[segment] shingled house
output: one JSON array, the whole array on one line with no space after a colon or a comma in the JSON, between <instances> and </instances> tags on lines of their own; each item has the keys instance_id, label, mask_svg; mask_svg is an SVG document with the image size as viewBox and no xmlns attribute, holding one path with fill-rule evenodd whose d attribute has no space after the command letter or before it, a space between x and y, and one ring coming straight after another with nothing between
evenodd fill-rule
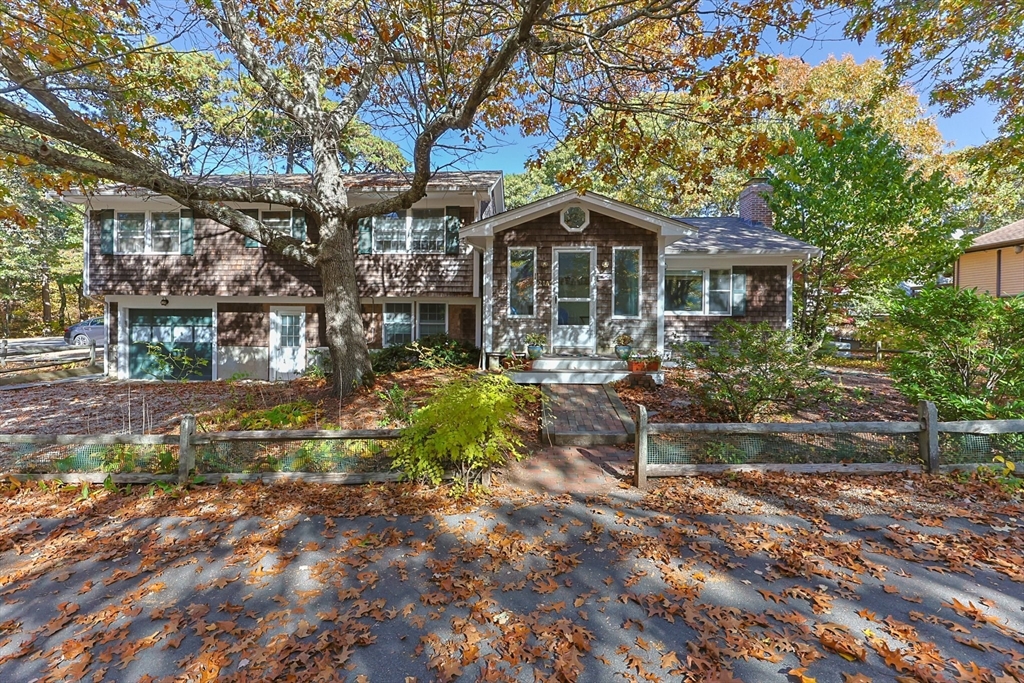
<instances>
[{"instance_id":1,"label":"shingled house","mask_svg":"<svg viewBox=\"0 0 1024 683\"><path fill-rule=\"evenodd\" d=\"M593 193L566 192L505 212L501 172L438 173L429 182L426 196L406 212L363 220L356 237L357 274L368 344L373 349L405 343L441 331L495 353L523 346L527 332L547 334L550 353L581 356L608 354L620 332L632 335L639 349L663 351L672 341L707 338L716 323L727 318L789 326L792 314L792 266L817 249L772 230L762 184L750 183L739 196L739 217L697 218L663 216ZM194 215L169 198L132 188L106 187L88 194L69 194L67 200L88 205L84 288L88 295L105 297L108 338L106 360L108 373L121 379L153 377L150 344L182 347L208 362L198 375L208 380L243 375L270 380L293 378L326 349L322 290L317 274L208 219ZM238 205L239 209L297 237L316 239L315 229L300 212L273 205ZM372 202L404 187L403 175L367 174L347 178L351 204ZM223 177L223 183L263 183L300 189L309 179L303 176Z\"/></svg>"}]
</instances>

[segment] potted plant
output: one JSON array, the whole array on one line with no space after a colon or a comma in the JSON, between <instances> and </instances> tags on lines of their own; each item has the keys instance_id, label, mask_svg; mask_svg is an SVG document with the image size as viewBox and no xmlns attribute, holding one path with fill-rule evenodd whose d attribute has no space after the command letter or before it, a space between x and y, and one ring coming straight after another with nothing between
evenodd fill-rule
<instances>
[{"instance_id":1,"label":"potted plant","mask_svg":"<svg viewBox=\"0 0 1024 683\"><path fill-rule=\"evenodd\" d=\"M532 362L510 350L506 354L501 360L501 365L503 369L515 372L529 371L532 367Z\"/></svg>"},{"instance_id":2,"label":"potted plant","mask_svg":"<svg viewBox=\"0 0 1024 683\"><path fill-rule=\"evenodd\" d=\"M616 338L615 355L621 360L628 360L632 352L633 338L627 334L621 334Z\"/></svg>"},{"instance_id":3,"label":"potted plant","mask_svg":"<svg viewBox=\"0 0 1024 683\"><path fill-rule=\"evenodd\" d=\"M646 362L644 358L638 355L636 356L630 356L627 360L629 372L644 372L646 368Z\"/></svg>"},{"instance_id":4,"label":"potted plant","mask_svg":"<svg viewBox=\"0 0 1024 683\"><path fill-rule=\"evenodd\" d=\"M526 335L527 353L529 359L536 360L540 358L547 344L547 336L539 333L530 333Z\"/></svg>"},{"instance_id":5,"label":"potted plant","mask_svg":"<svg viewBox=\"0 0 1024 683\"><path fill-rule=\"evenodd\" d=\"M651 352L644 357L645 367L645 371L655 371L659 370L662 362L661 356L655 352Z\"/></svg>"}]
</instances>

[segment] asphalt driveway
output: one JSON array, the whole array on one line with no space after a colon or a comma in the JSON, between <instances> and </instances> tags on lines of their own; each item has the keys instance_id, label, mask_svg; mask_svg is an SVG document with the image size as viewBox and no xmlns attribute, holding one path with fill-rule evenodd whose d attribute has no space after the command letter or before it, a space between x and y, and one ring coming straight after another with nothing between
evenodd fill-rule
<instances>
[{"instance_id":1,"label":"asphalt driveway","mask_svg":"<svg viewBox=\"0 0 1024 683\"><path fill-rule=\"evenodd\" d=\"M735 478L673 480L646 494L625 487L607 496L580 500L498 489L492 498L458 503L412 485L345 487L293 485L205 486L186 493L44 491L7 488L0 512L0 681L94 680L603 681L866 681L1022 681L1024 672L1024 505L983 484L922 477L845 478L744 475Z\"/></svg>"}]
</instances>

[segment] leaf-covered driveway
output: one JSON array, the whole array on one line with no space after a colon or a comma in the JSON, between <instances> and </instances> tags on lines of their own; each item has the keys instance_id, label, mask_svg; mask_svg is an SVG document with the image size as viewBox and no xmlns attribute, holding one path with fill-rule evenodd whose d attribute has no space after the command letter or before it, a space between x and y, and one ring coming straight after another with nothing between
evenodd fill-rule
<instances>
[{"instance_id":1,"label":"leaf-covered driveway","mask_svg":"<svg viewBox=\"0 0 1024 683\"><path fill-rule=\"evenodd\" d=\"M985 486L922 478L828 478L749 475L732 479L677 480L644 495L624 488L607 498L583 500L530 496L504 488L491 500L456 504L410 485L354 488L290 485L200 488L180 496L100 493L81 501L77 492L8 491L0 509L0 681L92 680L555 681L1024 681L1024 508Z\"/></svg>"}]
</instances>

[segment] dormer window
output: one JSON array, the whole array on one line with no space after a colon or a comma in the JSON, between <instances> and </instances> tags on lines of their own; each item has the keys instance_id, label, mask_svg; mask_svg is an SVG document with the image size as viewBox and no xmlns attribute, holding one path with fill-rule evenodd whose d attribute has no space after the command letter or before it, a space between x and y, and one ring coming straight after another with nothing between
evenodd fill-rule
<instances>
[{"instance_id":1,"label":"dormer window","mask_svg":"<svg viewBox=\"0 0 1024 683\"><path fill-rule=\"evenodd\" d=\"M560 221L562 226L570 232L582 232L589 224L589 210L579 205L571 205L562 210L560 214Z\"/></svg>"}]
</instances>

